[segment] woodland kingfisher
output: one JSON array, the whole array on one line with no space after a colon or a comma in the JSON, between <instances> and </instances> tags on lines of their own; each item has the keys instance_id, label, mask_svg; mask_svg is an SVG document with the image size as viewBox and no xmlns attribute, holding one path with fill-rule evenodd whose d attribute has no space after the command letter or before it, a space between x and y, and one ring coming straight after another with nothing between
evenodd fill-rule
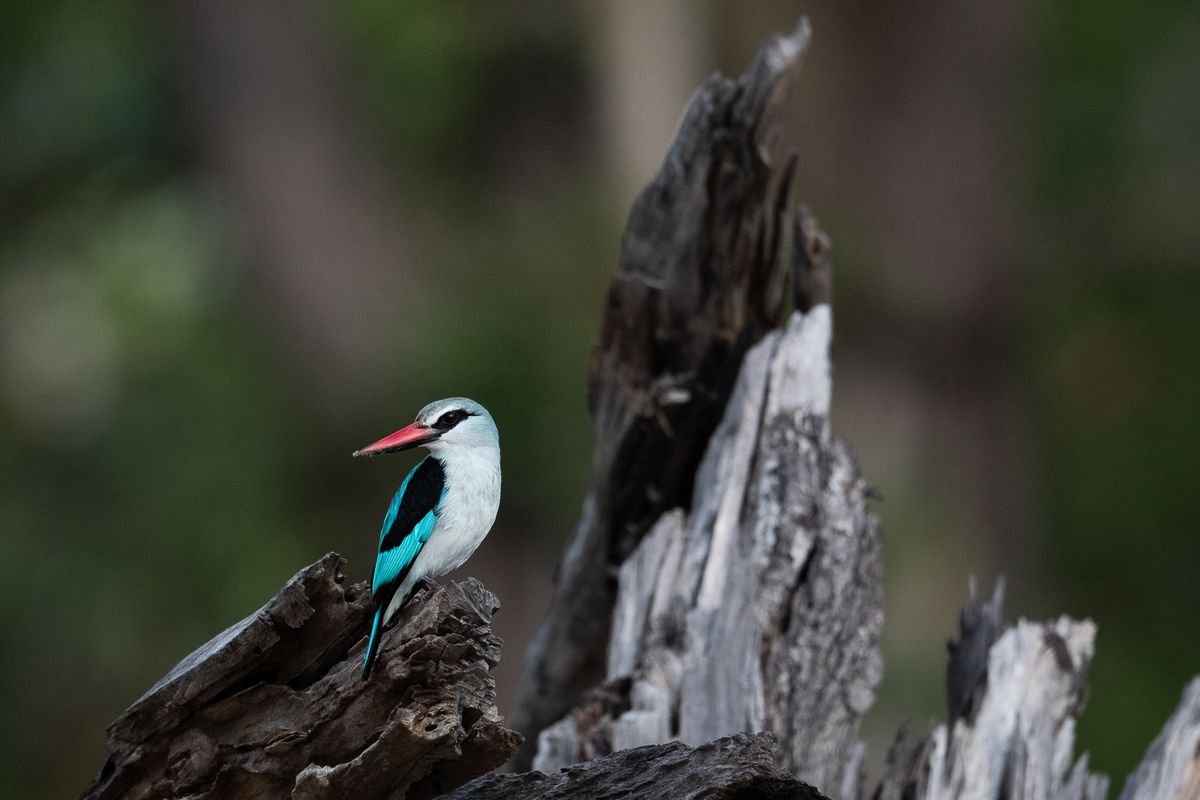
<instances>
[{"instance_id":1,"label":"woodland kingfisher","mask_svg":"<svg viewBox=\"0 0 1200 800\"><path fill-rule=\"evenodd\" d=\"M501 483L499 432L487 409L472 400L458 397L433 402L421 410L412 424L356 452L354 457L386 454L424 446L430 453L409 472L392 499L381 529L371 588L376 607L362 670L364 680L369 676L385 626L408 600L418 582L427 577L439 577L461 566L482 542L494 522L499 506Z\"/></svg>"}]
</instances>

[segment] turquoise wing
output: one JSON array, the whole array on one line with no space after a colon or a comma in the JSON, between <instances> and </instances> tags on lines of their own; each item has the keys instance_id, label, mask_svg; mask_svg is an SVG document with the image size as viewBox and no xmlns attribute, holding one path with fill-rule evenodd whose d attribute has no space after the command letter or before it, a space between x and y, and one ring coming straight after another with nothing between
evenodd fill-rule
<instances>
[{"instance_id":1,"label":"turquoise wing","mask_svg":"<svg viewBox=\"0 0 1200 800\"><path fill-rule=\"evenodd\" d=\"M424 545L428 540L436 527L438 512L446 490L444 473L440 461L431 456L424 459L408 474L391 501L380 533L379 548L372 579L372 595L376 608L363 665L363 678L368 677L380 643L384 615Z\"/></svg>"},{"instance_id":2,"label":"turquoise wing","mask_svg":"<svg viewBox=\"0 0 1200 800\"><path fill-rule=\"evenodd\" d=\"M431 510L422 517L408 534L401 540L400 544L378 554L372 582L372 593L377 596L383 586L394 583L398 586L408 571L419 552L433 531L437 521L437 510Z\"/></svg>"}]
</instances>

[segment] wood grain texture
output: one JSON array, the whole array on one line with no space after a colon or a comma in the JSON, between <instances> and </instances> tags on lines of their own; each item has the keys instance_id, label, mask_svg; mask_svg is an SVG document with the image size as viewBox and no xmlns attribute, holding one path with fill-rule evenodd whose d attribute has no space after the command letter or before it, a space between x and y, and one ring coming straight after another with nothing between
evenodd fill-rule
<instances>
[{"instance_id":1,"label":"wood grain texture","mask_svg":"<svg viewBox=\"0 0 1200 800\"><path fill-rule=\"evenodd\" d=\"M808 23L803 21L792 34L769 40L747 72L735 80L715 75L694 95L659 173L636 199L624 233L618 270L610 286L600 338L590 360L588 394L596 441L590 483L577 526L560 563L551 605L529 651L513 719L517 728L530 737L563 715L587 689L603 680L609 622L616 597L615 572L662 514L689 501L696 467L725 408L745 352L785 318L787 276L794 266L791 170L779 170L772 157L789 73L809 41ZM527 767L534 753L529 740L516 762Z\"/></svg>"},{"instance_id":2,"label":"wood grain texture","mask_svg":"<svg viewBox=\"0 0 1200 800\"><path fill-rule=\"evenodd\" d=\"M960 637L951 644L951 657L947 675L952 723L937 726L929 737L916 737L910 729L902 730L889 755L887 769L875 796L881 800L916 798L928 800L1103 800L1108 794L1108 778L1089 772L1087 755L1074 755L1076 721L1083 708L1086 694L1086 673L1094 653L1095 625L1090 621L1077 621L1064 617L1041 623L1022 620L1005 631L1000 626L1002 587L989 599L975 597L962 615Z\"/></svg>"},{"instance_id":3,"label":"wood grain texture","mask_svg":"<svg viewBox=\"0 0 1200 800\"><path fill-rule=\"evenodd\" d=\"M90 800L186 797L195 799L291 797L308 799L430 797L468 781L509 759L520 738L503 726L495 705L495 685L488 671L499 661L501 642L490 630L490 619L500 603L474 578L418 595L387 632L374 675L366 682L359 678L370 604L366 583L343 586L342 557L331 553L298 573L265 605L185 658L108 728L108 758L95 783L83 793Z\"/></svg>"},{"instance_id":4,"label":"wood grain texture","mask_svg":"<svg viewBox=\"0 0 1200 800\"><path fill-rule=\"evenodd\" d=\"M692 749L678 742L628 749L550 775L537 771L511 775L490 775L476 780L447 795L447 800L509 800L513 798L538 798L542 800L624 800L628 798L667 798L677 800L827 800L815 788L794 779L777 768L777 745L771 736L760 734L725 737Z\"/></svg>"},{"instance_id":5,"label":"wood grain texture","mask_svg":"<svg viewBox=\"0 0 1200 800\"><path fill-rule=\"evenodd\" d=\"M871 704L883 671L879 642L882 624L880 543L877 523L866 507L867 488L849 450L832 436L827 420L830 398L830 308L822 303L805 314L796 311L785 330L772 333L747 353L736 387L696 474L690 513L678 508L663 515L620 569L605 687L540 735L535 768L549 770L621 748L676 739L694 745L740 731L770 730L783 742L779 762L799 778L839 797L857 797L861 789L863 748L857 738L859 721Z\"/></svg>"}]
</instances>

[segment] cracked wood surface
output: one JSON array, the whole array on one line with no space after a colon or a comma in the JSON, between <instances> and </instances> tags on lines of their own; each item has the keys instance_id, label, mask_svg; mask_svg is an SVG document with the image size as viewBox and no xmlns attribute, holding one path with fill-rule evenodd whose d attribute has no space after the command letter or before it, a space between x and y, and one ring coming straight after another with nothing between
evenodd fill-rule
<instances>
[{"instance_id":1,"label":"cracked wood surface","mask_svg":"<svg viewBox=\"0 0 1200 800\"><path fill-rule=\"evenodd\" d=\"M528 738L515 764L528 767L534 754L533 736L561 717L605 676L605 654L616 593L616 571L663 514L690 501L696 468L725 409L745 352L785 319L788 275L797 262L791 169L773 164L773 151L779 135L779 113L790 73L808 43L809 27L804 19L792 34L770 39L745 74L734 80L716 74L693 97L660 171L636 199L625 229L618 269L609 290L600 339L591 356L588 387L596 441L591 478L578 524L559 565L552 603L528 652L513 723ZM828 284L810 280L794 292L802 309L821 298Z\"/></svg>"},{"instance_id":2,"label":"cracked wood surface","mask_svg":"<svg viewBox=\"0 0 1200 800\"><path fill-rule=\"evenodd\" d=\"M182 797L200 799L289 797L322 800L352 798L433 797L497 766L512 756L520 737L503 726L495 705L495 684L488 671L499 661L501 642L490 630L491 615L500 607L497 598L473 578L417 595L386 634L375 672L367 682L358 677L371 608L367 583L344 586L341 557L332 553L299 572L265 606L191 653L109 727L107 760L94 784L83 793L86 800Z\"/></svg>"},{"instance_id":3,"label":"cracked wood surface","mask_svg":"<svg viewBox=\"0 0 1200 800\"><path fill-rule=\"evenodd\" d=\"M1101 800L1109 796L1109 778L1089 771L1087 753L1075 757L1075 728L1086 701L1086 674L1094 654L1096 627L1090 620L1076 621L1064 616L1048 622L1021 621L1006 630L1002 623L1003 584L999 583L991 598L979 598L971 585L971 601L961 614L959 638L951 642L946 675L950 723L936 726L929 736L920 736L908 725L902 728L888 753L886 770L872 797L878 800ZM1187 686L1177 708L1126 783L1119 800L1200 800L1200 677Z\"/></svg>"},{"instance_id":4,"label":"cracked wood surface","mask_svg":"<svg viewBox=\"0 0 1200 800\"><path fill-rule=\"evenodd\" d=\"M794 315L785 330L770 334L747 354L736 388L697 473L690 513L678 508L663 515L620 569L605 687L540 735L535 768L549 770L624 747L678 739L693 745L739 731L770 730L782 742L780 761L793 774L834 796L852 798L861 792L864 748L857 738L859 721L871 704L883 671L879 643L882 625L880 543L877 523L866 507L868 489L848 448L833 437L828 425L830 308L824 304Z\"/></svg>"},{"instance_id":5,"label":"cracked wood surface","mask_svg":"<svg viewBox=\"0 0 1200 800\"><path fill-rule=\"evenodd\" d=\"M1076 621L1064 616L1050 622L1021 621L1004 631L1001 624L1002 583L990 599L974 597L961 616L959 638L951 643L947 674L950 723L938 725L928 737L919 737L909 728L902 729L889 754L885 775L874 796L879 800L914 798L928 800L1103 800L1108 794L1108 778L1088 771L1088 754L1074 755L1076 721L1083 710L1086 694L1086 672L1094 654L1095 626L1090 620Z\"/></svg>"},{"instance_id":6,"label":"cracked wood surface","mask_svg":"<svg viewBox=\"0 0 1200 800\"><path fill-rule=\"evenodd\" d=\"M512 798L538 798L542 800L624 800L628 798L668 798L675 800L826 800L815 788L794 779L777 768L777 744L771 736L742 734L715 740L692 749L678 742L628 749L552 774L530 772L513 775L489 775L474 781L449 794L446 800L508 800Z\"/></svg>"}]
</instances>

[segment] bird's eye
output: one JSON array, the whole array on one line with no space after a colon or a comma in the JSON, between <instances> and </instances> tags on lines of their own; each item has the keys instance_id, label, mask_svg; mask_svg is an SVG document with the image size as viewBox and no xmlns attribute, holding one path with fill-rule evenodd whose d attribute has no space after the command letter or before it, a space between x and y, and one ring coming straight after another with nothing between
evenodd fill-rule
<instances>
[{"instance_id":1,"label":"bird's eye","mask_svg":"<svg viewBox=\"0 0 1200 800\"><path fill-rule=\"evenodd\" d=\"M434 424L434 428L440 430L448 430L456 425L468 416L467 412L460 409L453 409L442 414Z\"/></svg>"}]
</instances>

